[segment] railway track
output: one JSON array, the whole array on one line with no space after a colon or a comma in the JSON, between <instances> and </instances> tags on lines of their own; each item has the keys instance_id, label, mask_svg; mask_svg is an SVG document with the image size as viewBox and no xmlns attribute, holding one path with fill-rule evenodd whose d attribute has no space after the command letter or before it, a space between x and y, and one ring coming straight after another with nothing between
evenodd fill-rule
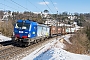
<instances>
[{"instance_id":1,"label":"railway track","mask_svg":"<svg viewBox=\"0 0 90 60\"><path fill-rule=\"evenodd\" d=\"M13 44L13 42L11 40L9 41L0 42L0 45L5 46Z\"/></svg>"},{"instance_id":2,"label":"railway track","mask_svg":"<svg viewBox=\"0 0 90 60\"><path fill-rule=\"evenodd\" d=\"M15 59L20 60L24 57L28 55L34 51L42 46L43 46L48 43L50 43L55 39L57 38L55 37L53 38L51 38L40 42L36 44L34 44L24 49L24 52L22 53L23 54L16 57L15 56L13 60L17 60ZM58 38L59 38L61 37L56 37ZM38 53L38 52L37 51L37 53ZM19 57L19 58L18 59L18 57Z\"/></svg>"},{"instance_id":3,"label":"railway track","mask_svg":"<svg viewBox=\"0 0 90 60\"><path fill-rule=\"evenodd\" d=\"M0 50L0 60L14 60L14 58L15 58L15 60L16 60L17 57L16 56L18 56L18 58L20 60L23 57L25 56L25 52L29 51L26 55L30 54L32 52L40 47L44 44L48 43L48 41L53 40L54 38L47 39L37 43L37 44L34 44L28 47L26 47L24 48L24 47L16 47L16 46L12 46L6 49ZM22 55L18 56L19 54L22 54ZM45 43L45 42L47 42ZM55 37L56 38L56 37ZM16 58L15 58L16 57Z\"/></svg>"},{"instance_id":4,"label":"railway track","mask_svg":"<svg viewBox=\"0 0 90 60\"><path fill-rule=\"evenodd\" d=\"M18 50L22 49L18 47L16 47L12 46L14 47L10 47L6 49L0 51L0 60L9 60L10 58L11 57L18 52Z\"/></svg>"}]
</instances>

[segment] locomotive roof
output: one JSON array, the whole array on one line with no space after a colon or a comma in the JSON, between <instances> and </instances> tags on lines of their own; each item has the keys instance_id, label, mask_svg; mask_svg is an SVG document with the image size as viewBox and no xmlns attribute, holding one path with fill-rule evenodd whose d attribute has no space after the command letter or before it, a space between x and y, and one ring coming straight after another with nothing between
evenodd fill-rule
<instances>
[{"instance_id":1,"label":"locomotive roof","mask_svg":"<svg viewBox=\"0 0 90 60\"><path fill-rule=\"evenodd\" d=\"M38 23L31 20L17 20L17 22L21 22L22 24L22 22L29 23L37 24Z\"/></svg>"},{"instance_id":2,"label":"locomotive roof","mask_svg":"<svg viewBox=\"0 0 90 60\"><path fill-rule=\"evenodd\" d=\"M37 24L38 26L49 27L48 25L42 24Z\"/></svg>"}]
</instances>

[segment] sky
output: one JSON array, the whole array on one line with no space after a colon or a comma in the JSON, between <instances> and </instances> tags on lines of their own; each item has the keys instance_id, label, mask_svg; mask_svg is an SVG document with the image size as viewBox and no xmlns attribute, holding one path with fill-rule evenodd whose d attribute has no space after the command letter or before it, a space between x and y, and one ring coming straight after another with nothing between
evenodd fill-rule
<instances>
[{"instance_id":1,"label":"sky","mask_svg":"<svg viewBox=\"0 0 90 60\"><path fill-rule=\"evenodd\" d=\"M17 11L21 12L26 11L38 12L42 12L47 9L49 12L50 13L57 13L57 11L60 13L65 12L76 13L74 12L83 13L90 13L90 0L0 0L0 10L4 10Z\"/></svg>"}]
</instances>

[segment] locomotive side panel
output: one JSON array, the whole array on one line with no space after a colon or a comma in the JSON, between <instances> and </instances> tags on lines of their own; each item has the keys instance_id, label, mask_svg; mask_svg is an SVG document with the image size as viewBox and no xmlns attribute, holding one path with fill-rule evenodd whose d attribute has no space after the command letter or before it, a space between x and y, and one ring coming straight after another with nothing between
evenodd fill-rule
<instances>
[{"instance_id":1,"label":"locomotive side panel","mask_svg":"<svg viewBox=\"0 0 90 60\"><path fill-rule=\"evenodd\" d=\"M43 25L39 24L38 26L37 24L37 37L43 36L44 37L49 37L50 32L48 31L50 31L50 27Z\"/></svg>"}]
</instances>

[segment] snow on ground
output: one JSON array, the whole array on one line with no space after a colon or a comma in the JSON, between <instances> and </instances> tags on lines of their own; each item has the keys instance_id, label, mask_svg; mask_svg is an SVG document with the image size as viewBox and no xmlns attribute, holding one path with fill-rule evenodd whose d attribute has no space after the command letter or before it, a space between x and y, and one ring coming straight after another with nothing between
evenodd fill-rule
<instances>
[{"instance_id":1,"label":"snow on ground","mask_svg":"<svg viewBox=\"0 0 90 60\"><path fill-rule=\"evenodd\" d=\"M4 36L0 34L0 42L8 41L12 39L11 38Z\"/></svg>"},{"instance_id":2,"label":"snow on ground","mask_svg":"<svg viewBox=\"0 0 90 60\"><path fill-rule=\"evenodd\" d=\"M77 54L72 53L68 52L63 49L65 46L62 42L61 44L61 41L59 37L58 40L55 39L51 42L47 44L36 50L27 56L22 59L23 60L90 60L90 56ZM71 35L66 35L63 37L67 37L63 39L67 40L66 41L70 40L68 39L70 36ZM61 36L61 38L62 38L62 37Z\"/></svg>"},{"instance_id":3,"label":"snow on ground","mask_svg":"<svg viewBox=\"0 0 90 60\"><path fill-rule=\"evenodd\" d=\"M69 44L72 44L69 39L71 35L75 35L73 34L67 34L69 35L64 35L60 38L64 38Z\"/></svg>"}]
</instances>

